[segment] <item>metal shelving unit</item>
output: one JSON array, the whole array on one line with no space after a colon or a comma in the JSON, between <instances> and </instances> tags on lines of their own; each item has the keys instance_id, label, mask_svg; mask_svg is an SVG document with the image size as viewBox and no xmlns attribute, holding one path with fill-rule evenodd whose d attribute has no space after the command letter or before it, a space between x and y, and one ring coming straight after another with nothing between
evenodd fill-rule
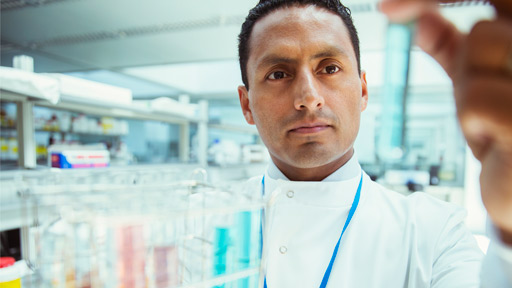
<instances>
[{"instance_id":1,"label":"metal shelving unit","mask_svg":"<svg viewBox=\"0 0 512 288\"><path fill-rule=\"evenodd\" d=\"M34 106L38 106L99 116L106 116L119 118L156 121L179 125L180 129L179 154L180 161L186 164L189 160L190 148L189 134L190 130L190 124L198 124L198 161L200 165L206 166L207 160L206 152L208 143L207 135L208 111L208 101L201 101L197 104L193 104L196 111L195 116L181 115L177 113L158 111L153 110L148 107L141 107L133 104L115 103L108 101L92 101L85 98L74 97L64 94L60 94L58 81L52 77L10 68L1 67L0 76L4 76L12 72L25 77L25 83L16 86L31 86L37 87L41 81L48 81L44 88L49 88L51 93L32 91L11 85L6 85L6 81L11 81L8 76L3 78L0 87L0 100L17 103L17 114L16 125L19 155L18 160L19 167L25 169L36 169L36 144L34 138L34 122L32 110ZM35 84L29 82L34 79Z\"/></svg>"}]
</instances>

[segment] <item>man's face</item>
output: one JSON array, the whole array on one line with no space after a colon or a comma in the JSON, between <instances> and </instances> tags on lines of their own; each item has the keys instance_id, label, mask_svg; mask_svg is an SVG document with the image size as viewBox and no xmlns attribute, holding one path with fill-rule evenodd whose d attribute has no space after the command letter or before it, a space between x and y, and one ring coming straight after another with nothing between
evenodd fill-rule
<instances>
[{"instance_id":1,"label":"man's face","mask_svg":"<svg viewBox=\"0 0 512 288\"><path fill-rule=\"evenodd\" d=\"M313 6L305 6L279 9L259 20L254 26L249 43L250 53L247 65L247 74L250 90L241 85L238 90L244 115L249 124L255 124L263 141L267 147L274 162L288 177L295 172L291 170L303 171L312 170L329 172L324 177L331 173L345 163L352 154L352 147L358 132L361 112L365 109L368 100L366 85L365 74L359 75L356 57L347 29L339 16L327 10Z\"/></svg>"}]
</instances>

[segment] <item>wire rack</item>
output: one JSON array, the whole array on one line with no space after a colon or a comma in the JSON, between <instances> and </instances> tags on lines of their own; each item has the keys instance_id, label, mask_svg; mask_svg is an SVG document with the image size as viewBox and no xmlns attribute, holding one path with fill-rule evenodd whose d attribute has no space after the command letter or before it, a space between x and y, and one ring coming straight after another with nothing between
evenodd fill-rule
<instances>
[{"instance_id":1,"label":"wire rack","mask_svg":"<svg viewBox=\"0 0 512 288\"><path fill-rule=\"evenodd\" d=\"M252 197L259 194L248 191L224 189L206 183L206 173L202 170L187 172L179 170L135 171L91 170L62 173L45 172L17 179L18 194L22 199L24 214L31 218L25 223L33 223L23 231L24 257L34 274L24 284L28 287L72 287L76 288L103 287L258 287L260 239L259 239L261 199Z\"/></svg>"}]
</instances>

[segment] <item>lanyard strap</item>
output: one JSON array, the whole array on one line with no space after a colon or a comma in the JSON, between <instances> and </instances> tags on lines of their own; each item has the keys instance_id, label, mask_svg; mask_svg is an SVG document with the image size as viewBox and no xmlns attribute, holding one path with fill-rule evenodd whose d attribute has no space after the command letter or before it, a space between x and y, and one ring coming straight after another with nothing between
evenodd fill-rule
<instances>
[{"instance_id":1,"label":"lanyard strap","mask_svg":"<svg viewBox=\"0 0 512 288\"><path fill-rule=\"evenodd\" d=\"M359 184L351 207L347 218L343 228L340 236L335 247L328 266L325 272L321 283L319 288L325 288L329 279L333 265L337 255L341 239L345 231L350 223L353 216L357 208L359 203L362 184L363 177L363 173L361 171L361 176ZM262 225L260 231L260 255L262 255L263 238ZM262 197L265 191L264 182L264 175L262 181ZM267 288L266 279L265 275L264 282L264 288ZM264 213L262 208L262 217L264 217ZM265 218L261 218L262 220Z\"/></svg>"},{"instance_id":2,"label":"lanyard strap","mask_svg":"<svg viewBox=\"0 0 512 288\"><path fill-rule=\"evenodd\" d=\"M260 252L259 250L260 259L262 259L263 247L263 222L265 218L265 208L261 209L260 220ZM265 178L265 175L263 175L261 183L262 187L261 192L262 198L263 198L265 191L265 186L264 182ZM265 283L265 288L266 288L266 284Z\"/></svg>"}]
</instances>

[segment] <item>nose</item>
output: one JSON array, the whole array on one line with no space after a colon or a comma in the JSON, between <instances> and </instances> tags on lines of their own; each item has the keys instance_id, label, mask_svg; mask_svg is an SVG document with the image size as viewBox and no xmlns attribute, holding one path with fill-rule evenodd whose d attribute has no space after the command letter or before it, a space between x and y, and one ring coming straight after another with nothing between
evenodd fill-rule
<instances>
[{"instance_id":1,"label":"nose","mask_svg":"<svg viewBox=\"0 0 512 288\"><path fill-rule=\"evenodd\" d=\"M294 83L296 88L294 92L295 92L294 106L296 110L309 110L313 111L322 108L324 105L324 98L320 94L317 86L318 84L313 73L314 72L305 71L297 76Z\"/></svg>"}]
</instances>

